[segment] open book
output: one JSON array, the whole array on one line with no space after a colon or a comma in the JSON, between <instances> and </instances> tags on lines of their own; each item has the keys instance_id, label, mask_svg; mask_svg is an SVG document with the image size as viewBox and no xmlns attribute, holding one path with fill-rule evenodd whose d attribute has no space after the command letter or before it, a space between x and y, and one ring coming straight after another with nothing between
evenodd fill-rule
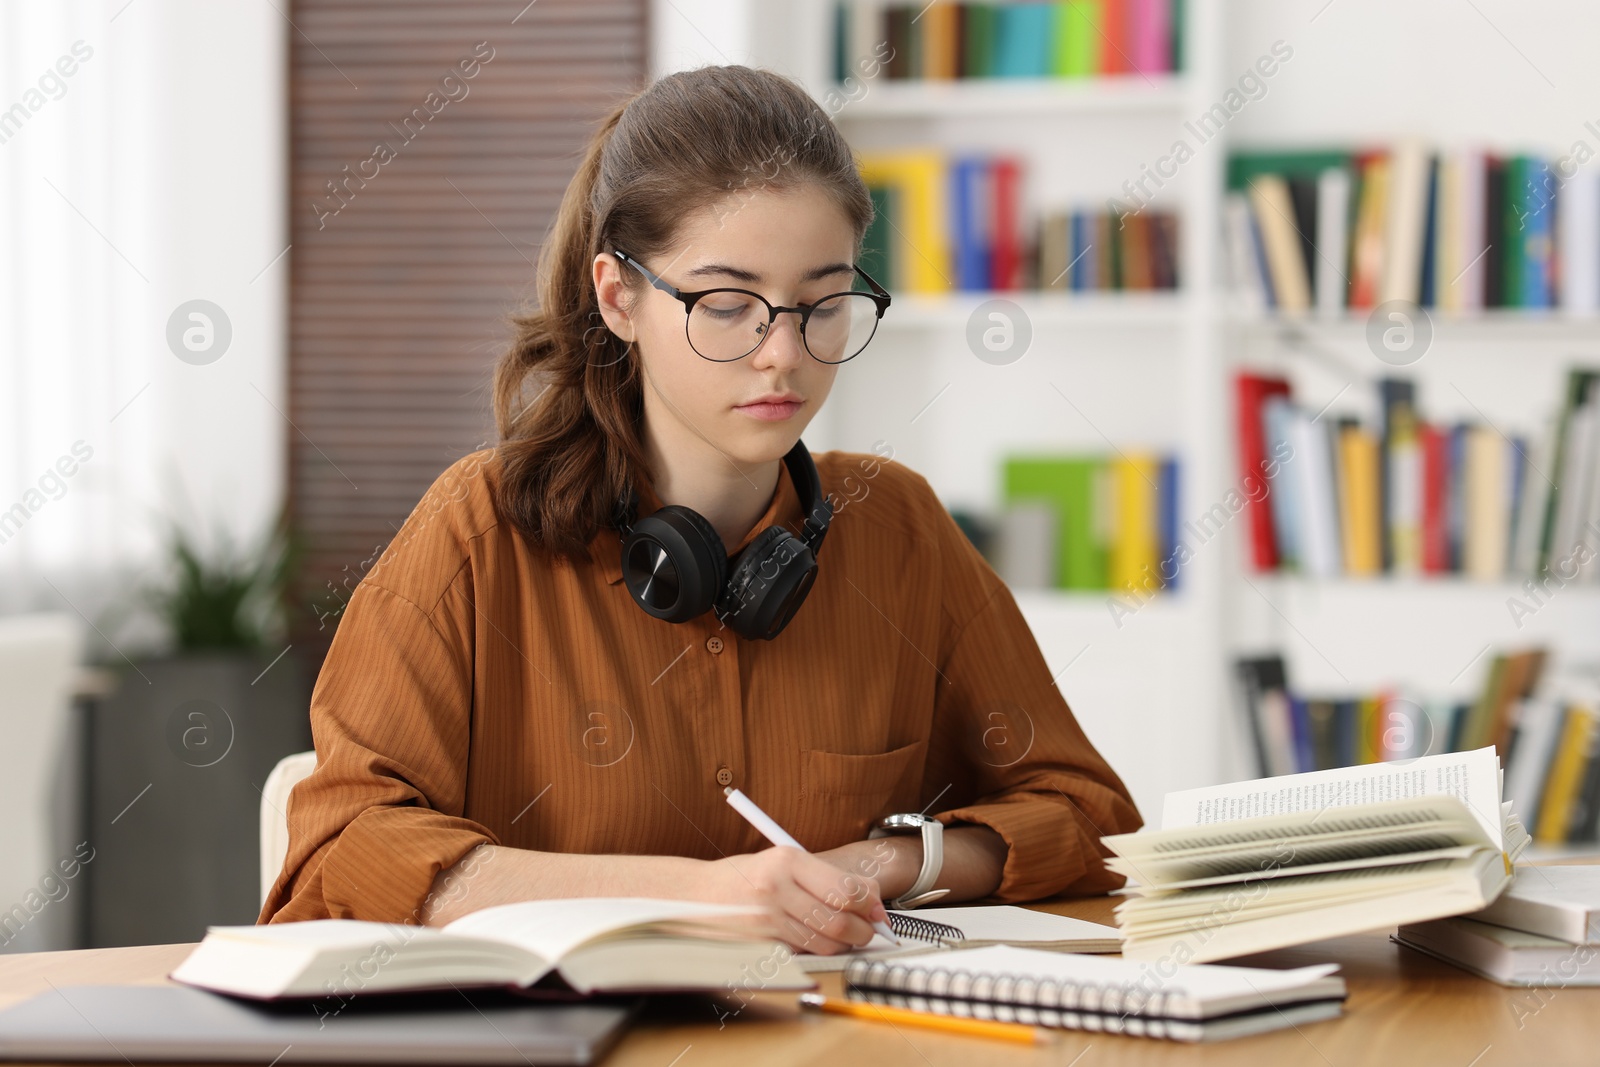
<instances>
[{"instance_id":1,"label":"open book","mask_svg":"<svg viewBox=\"0 0 1600 1067\"><path fill-rule=\"evenodd\" d=\"M785 945L753 934L760 909L693 901L619 897L550 899L518 902L481 909L440 928L340 919L313 920L266 925L209 927L203 940L170 975L174 980L224 993L266 999L477 986L530 986L553 972L578 992L717 989L757 983L764 989L815 989Z\"/></svg>"},{"instance_id":2,"label":"open book","mask_svg":"<svg viewBox=\"0 0 1600 1067\"><path fill-rule=\"evenodd\" d=\"M1107 865L1131 880L1116 911L1126 958L1182 962L1215 960L1357 932L1476 911L1492 902L1510 882L1511 863L1529 838L1501 796L1501 773L1493 747L1475 751L1292 775L1167 794L1162 829L1102 838L1115 855Z\"/></svg>"}]
</instances>

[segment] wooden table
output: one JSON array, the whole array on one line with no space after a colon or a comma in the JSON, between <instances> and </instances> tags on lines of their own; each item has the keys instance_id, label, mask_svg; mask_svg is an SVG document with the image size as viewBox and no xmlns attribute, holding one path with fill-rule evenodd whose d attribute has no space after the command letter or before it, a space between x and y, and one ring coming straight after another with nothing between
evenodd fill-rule
<instances>
[{"instance_id":1,"label":"wooden table","mask_svg":"<svg viewBox=\"0 0 1600 1067\"><path fill-rule=\"evenodd\" d=\"M1103 1064L1360 1065L1479 1067L1600 1063L1600 989L1508 989L1391 943L1384 932L1331 940L1233 961L1278 968L1337 961L1350 990L1344 1016L1338 1019L1210 1045L1200 1045L1063 1031L1054 1046L1030 1048L1003 1042L838 1017L798 1013L793 995L759 994L743 1005L680 996L651 1010L604 1062L607 1067L682 1067L826 1064L914 1065L1045 1064L1096 1067ZM105 983L161 983L192 945L162 945L0 956L0 1007L56 986ZM1046 901L1035 908L1110 923L1111 898ZM825 993L840 993L839 974L818 975Z\"/></svg>"}]
</instances>

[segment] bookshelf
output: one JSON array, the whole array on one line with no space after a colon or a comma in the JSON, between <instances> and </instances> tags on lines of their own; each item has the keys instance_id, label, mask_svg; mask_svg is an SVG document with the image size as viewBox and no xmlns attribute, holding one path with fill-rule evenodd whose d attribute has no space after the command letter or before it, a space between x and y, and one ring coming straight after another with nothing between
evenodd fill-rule
<instances>
[{"instance_id":1,"label":"bookshelf","mask_svg":"<svg viewBox=\"0 0 1600 1067\"><path fill-rule=\"evenodd\" d=\"M1275 38L1289 38L1298 51L1268 95L1195 151L1152 202L1180 218L1179 289L1161 292L898 293L868 356L847 368L806 438L814 448L868 449L876 439L893 442L897 459L925 474L947 505L993 511L1000 504L1001 458L1009 452L1140 446L1176 453L1183 465L1180 516L1197 516L1238 483L1232 376L1241 367L1290 376L1298 395L1364 415L1371 382L1387 371L1364 346L1364 313L1290 319L1247 309L1226 288L1222 221L1228 154L1238 146L1380 143L1436 125L1427 110L1453 107L1401 73L1352 86L1322 45L1325 37L1362 53L1361 20L1322 18L1310 29L1277 4L1186 0L1182 73L1070 80L977 79L927 83L871 78L856 98L840 102L833 80L833 5L751 0L707 9L690 0L661 1L659 69L706 62L750 62L795 76L823 103L859 154L910 146L1019 152L1027 162L1024 220L1055 204L1102 205L1206 111ZM1255 775L1251 741L1233 689L1230 664L1242 654L1281 649L1297 683L1347 690L1406 684L1430 693L1471 695L1483 682L1481 651L1541 643L1575 659L1600 631L1600 590L1571 587L1519 630L1504 609L1519 583L1438 578L1312 579L1250 570L1246 518L1241 512L1187 562L1179 590L1157 595L1118 626L1103 594L1019 589L1016 596L1059 686L1092 739L1123 774L1146 818L1157 819L1164 792ZM1466 417L1475 401L1498 422L1535 432L1551 412L1567 365L1587 358L1600 366L1600 320L1569 317L1559 310L1492 309L1468 315L1433 315L1433 348L1409 373L1428 412ZM1008 367L985 366L963 344L968 316L979 303L996 295L1015 302L1034 326L1033 348ZM1438 137L1514 142L1519 129L1557 153L1565 147L1554 121L1508 119L1508 108L1485 109L1464 127L1455 110ZM1477 45L1460 40L1428 61L1455 65ZM1386 42L1408 56L1415 41ZM1412 102L1398 112L1387 105L1398 95Z\"/></svg>"}]
</instances>

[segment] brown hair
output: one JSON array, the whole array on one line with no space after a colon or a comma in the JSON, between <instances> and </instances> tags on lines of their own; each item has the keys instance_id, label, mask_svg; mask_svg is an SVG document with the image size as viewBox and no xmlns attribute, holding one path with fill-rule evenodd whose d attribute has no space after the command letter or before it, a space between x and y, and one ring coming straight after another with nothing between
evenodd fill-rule
<instances>
[{"instance_id":1,"label":"brown hair","mask_svg":"<svg viewBox=\"0 0 1600 1067\"><path fill-rule=\"evenodd\" d=\"M612 523L616 499L638 473L653 479L642 441L642 388L637 356L603 324L590 267L596 254L619 247L646 260L670 246L683 217L741 191L784 190L812 181L832 196L854 228L856 256L874 209L847 142L821 107L795 82L774 72L733 65L705 67L660 78L609 112L588 143L540 253L535 310L510 316L516 335L493 371L493 400L501 468L494 500L501 515L535 546L562 557L588 560L587 545L601 528ZM623 280L634 295L646 283L629 269Z\"/></svg>"}]
</instances>

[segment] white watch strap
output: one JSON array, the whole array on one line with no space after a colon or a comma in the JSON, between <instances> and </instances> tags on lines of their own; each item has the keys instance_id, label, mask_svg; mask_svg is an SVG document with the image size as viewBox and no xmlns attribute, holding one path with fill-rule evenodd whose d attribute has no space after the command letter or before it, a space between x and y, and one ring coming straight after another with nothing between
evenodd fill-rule
<instances>
[{"instance_id":1,"label":"white watch strap","mask_svg":"<svg viewBox=\"0 0 1600 1067\"><path fill-rule=\"evenodd\" d=\"M897 909L909 909L942 897L948 893L948 889L932 889L942 869L943 855L942 840L943 824L932 818L924 820L921 829L923 852L922 865L916 880L906 892L892 902Z\"/></svg>"}]
</instances>

